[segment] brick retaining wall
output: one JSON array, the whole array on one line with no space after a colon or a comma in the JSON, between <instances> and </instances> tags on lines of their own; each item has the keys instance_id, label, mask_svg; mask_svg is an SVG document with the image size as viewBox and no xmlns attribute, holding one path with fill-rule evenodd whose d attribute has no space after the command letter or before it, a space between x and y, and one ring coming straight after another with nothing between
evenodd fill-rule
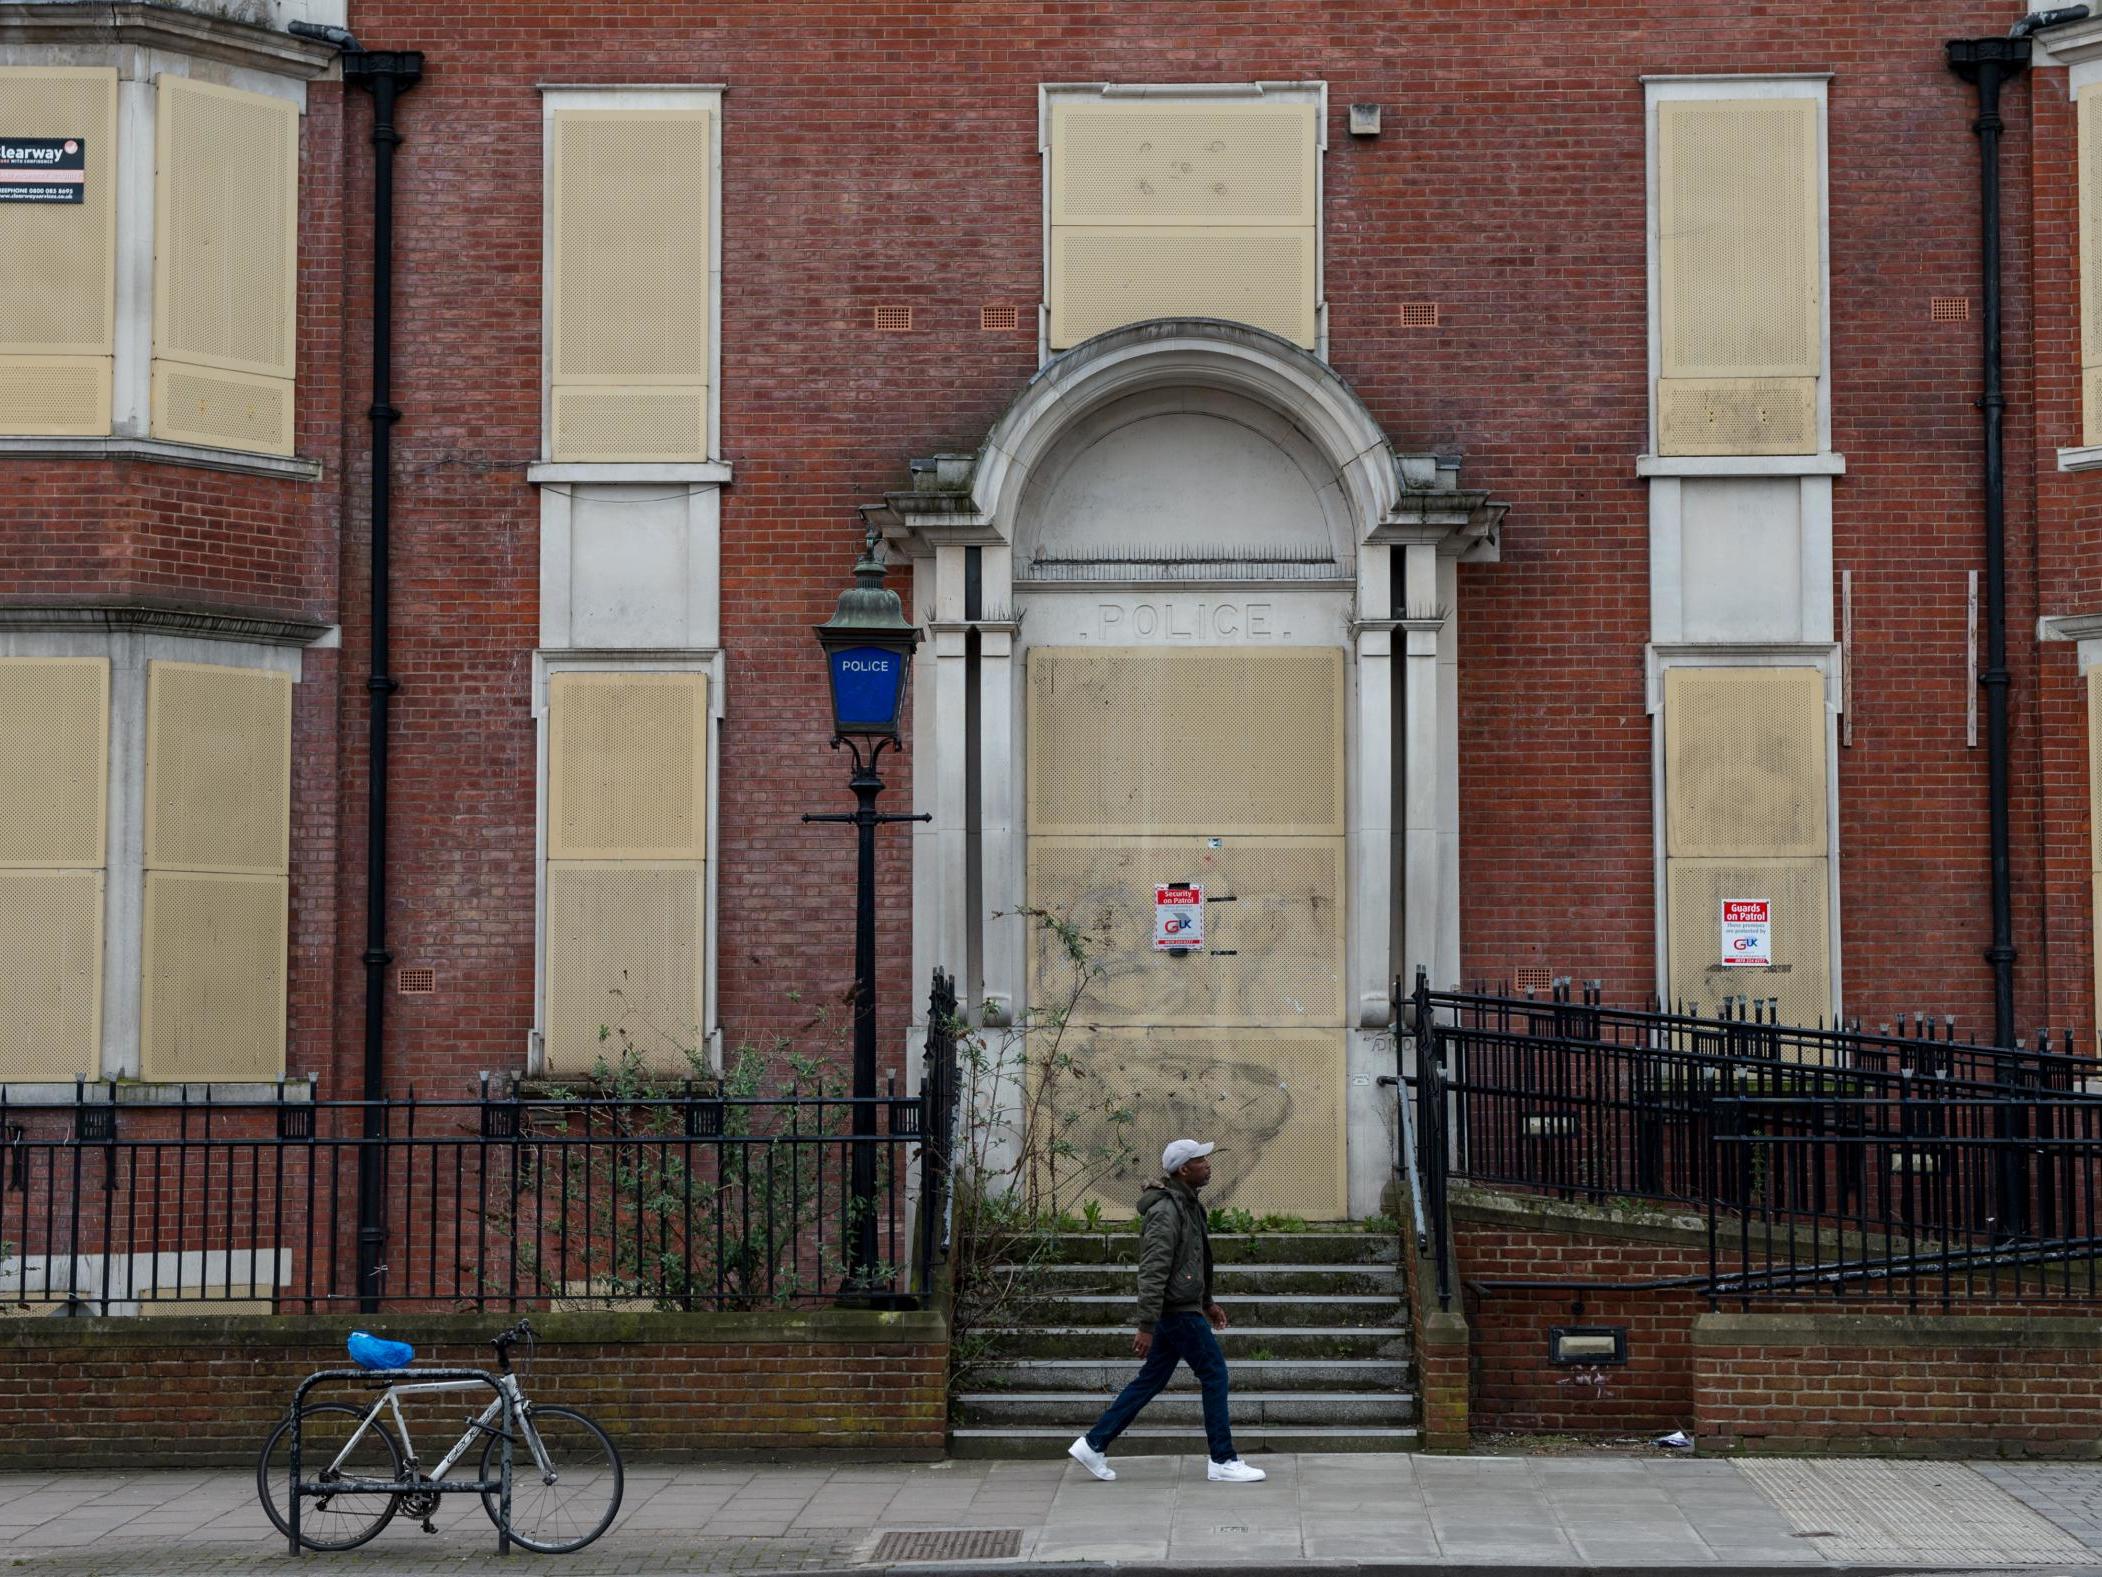
<instances>
[{"instance_id":1,"label":"brick retaining wall","mask_svg":"<svg viewBox=\"0 0 2102 1577\"><path fill-rule=\"evenodd\" d=\"M2036 1315L1911 1317L1881 1315L1718 1313L1699 1316L1691 1330L1696 1443L1703 1452L2102 1457L2102 1327L2092 1318Z\"/></svg>"},{"instance_id":2,"label":"brick retaining wall","mask_svg":"<svg viewBox=\"0 0 2102 1577\"><path fill-rule=\"evenodd\" d=\"M541 1340L527 1392L595 1415L630 1456L805 1448L868 1451L888 1458L941 1456L945 1445L947 1329L940 1314L824 1310L701 1315L580 1313L532 1316ZM251 1462L304 1375L347 1365L342 1339L352 1327L412 1340L422 1363L479 1367L492 1361L486 1342L511 1316L479 1315L294 1318L256 1316L0 1320L0 1465L167 1465L173 1451L186 1463L244 1465ZM449 1397L422 1410L435 1428L452 1425L460 1403Z\"/></svg>"},{"instance_id":3,"label":"brick retaining wall","mask_svg":"<svg viewBox=\"0 0 2102 1577\"><path fill-rule=\"evenodd\" d=\"M1683 1292L1597 1292L1478 1290L1480 1280L1649 1281L1706 1272L1705 1232L1661 1210L1620 1212L1536 1198L1479 1194L1453 1203L1455 1245L1472 1334L1473 1420L1475 1428L1562 1432L1657 1432L1690 1424L1692 1391L1691 1324L1707 1307L1706 1298ZM1547 1332L1553 1326L1576 1323L1626 1325L1629 1333L1629 1363L1606 1369L1604 1388L1565 1383L1573 1372L1548 1363Z\"/></svg>"},{"instance_id":4,"label":"brick retaining wall","mask_svg":"<svg viewBox=\"0 0 2102 1577\"><path fill-rule=\"evenodd\" d=\"M1770 1298L1762 1313L1711 1313L1705 1295L1673 1289L1620 1292L1483 1288L1496 1280L1657 1281L1706 1273L1705 1227L1698 1219L1629 1201L1603 1206L1470 1189L1454 1194L1452 1225L1471 1344L1469 1417L1476 1430L1649 1433L1684 1427L1708 1451L1856 1452L2102 1456L2102 1325L2062 1303L1971 1302L1967 1313L1921 1317L1892 1302L1850 1297L1842 1314L1825 1300ZM1548 1362L1549 1328L1572 1323L1623 1325L1628 1330L1629 1362L1604 1369L1603 1388L1568 1382L1573 1372Z\"/></svg>"}]
</instances>

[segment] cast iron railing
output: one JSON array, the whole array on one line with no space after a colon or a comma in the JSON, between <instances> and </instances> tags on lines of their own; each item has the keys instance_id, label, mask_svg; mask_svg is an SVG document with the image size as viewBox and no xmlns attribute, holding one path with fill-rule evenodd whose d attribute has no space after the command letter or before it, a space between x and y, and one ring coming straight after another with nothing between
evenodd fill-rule
<instances>
[{"instance_id":1,"label":"cast iron railing","mask_svg":"<svg viewBox=\"0 0 2102 1577\"><path fill-rule=\"evenodd\" d=\"M56 1312L125 1314L156 1303L293 1314L357 1309L368 1292L389 1308L723 1310L817 1303L841 1296L897 1307L925 1300L942 1247L956 1078L953 1028L930 1036L927 1078L919 1094L875 1097L872 1135L855 1135L855 1099L816 1082L769 1095L738 1096L710 1084L655 1085L648 1096L541 1091L482 1078L472 1099L300 1100L219 1101L177 1090L175 1100L133 1102L117 1085L77 1085L71 1102L29 1106L0 1099L0 1302ZM375 1287L358 1285L356 1228L359 1157L372 1150L381 1157L386 1238ZM847 1282L848 1246L861 1219L851 1183L856 1149L873 1152L876 1273ZM937 1026L954 1026L955 996L945 976L937 979Z\"/></svg>"},{"instance_id":2,"label":"cast iron railing","mask_svg":"<svg viewBox=\"0 0 2102 1577\"><path fill-rule=\"evenodd\" d=\"M2095 1297L2096 1197L2102 1160L2102 1099L2090 1092L2095 1063L2047 1048L1995 1048L1954 1042L1941 1027L1914 1034L1782 1026L1762 1011L1731 1010L1723 1017L1605 1008L1593 992L1544 1000L1434 992L1419 978L1412 1005L1415 1158L1445 1305L1451 1300L1447 1190L1452 1179L1591 1200L1648 1199L1686 1206L1707 1220L1708 1274L1676 1281L1720 1299L1815 1289L1919 1300Z\"/></svg>"}]
</instances>

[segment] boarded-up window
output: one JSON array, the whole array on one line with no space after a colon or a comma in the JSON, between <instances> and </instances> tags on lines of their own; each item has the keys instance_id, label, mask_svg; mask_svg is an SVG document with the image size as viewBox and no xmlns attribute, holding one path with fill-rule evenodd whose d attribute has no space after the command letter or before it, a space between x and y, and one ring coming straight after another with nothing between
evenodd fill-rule
<instances>
[{"instance_id":1,"label":"boarded-up window","mask_svg":"<svg viewBox=\"0 0 2102 1577\"><path fill-rule=\"evenodd\" d=\"M79 189L79 202L0 202L0 435L100 435L110 433L114 300L117 76L114 68L0 67L0 140L55 147L64 166L34 183L53 190Z\"/></svg>"},{"instance_id":2,"label":"boarded-up window","mask_svg":"<svg viewBox=\"0 0 2102 1577\"><path fill-rule=\"evenodd\" d=\"M630 1051L651 1067L685 1071L702 1044L707 833L707 678L699 673L555 674L549 683L545 991L544 1036L549 1072L589 1072L602 1057L614 1066Z\"/></svg>"},{"instance_id":3,"label":"boarded-up window","mask_svg":"<svg viewBox=\"0 0 2102 1577\"><path fill-rule=\"evenodd\" d=\"M155 303L152 428L159 438L279 455L293 452L298 158L298 108L286 100L163 74L158 80Z\"/></svg>"},{"instance_id":4,"label":"boarded-up window","mask_svg":"<svg viewBox=\"0 0 2102 1577\"><path fill-rule=\"evenodd\" d=\"M1784 1022L1815 1023L1832 1018L1827 738L1824 678L1815 668L1673 668L1666 670L1664 711L1666 886L1669 990L1674 999L1711 1011L1724 996L1777 999ZM1722 904L1758 900L1770 904L1771 965L1741 968L1725 959Z\"/></svg>"},{"instance_id":5,"label":"boarded-up window","mask_svg":"<svg viewBox=\"0 0 2102 1577\"><path fill-rule=\"evenodd\" d=\"M99 1070L103 895L105 879L110 667L105 659L0 658L0 1006L0 1080L93 1077Z\"/></svg>"},{"instance_id":6,"label":"boarded-up window","mask_svg":"<svg viewBox=\"0 0 2102 1577\"><path fill-rule=\"evenodd\" d=\"M552 117L548 266L550 455L557 461L693 461L707 458L711 301L711 209L712 111L693 109L603 110L557 107Z\"/></svg>"},{"instance_id":7,"label":"boarded-up window","mask_svg":"<svg viewBox=\"0 0 2102 1577\"><path fill-rule=\"evenodd\" d=\"M141 1071L149 1080L275 1078L283 1072L286 1021L291 682L285 674L201 664L152 662L148 672Z\"/></svg>"},{"instance_id":8,"label":"boarded-up window","mask_svg":"<svg viewBox=\"0 0 2102 1577\"><path fill-rule=\"evenodd\" d=\"M1806 97L1664 100L1657 105L1657 223L1659 380L1656 393L1657 450L1668 455L1802 454L1818 450L1817 385L1823 367L1820 101Z\"/></svg>"},{"instance_id":9,"label":"boarded-up window","mask_svg":"<svg viewBox=\"0 0 2102 1577\"><path fill-rule=\"evenodd\" d=\"M2078 94L2079 224L2081 285L2081 349L2083 408L2083 445L2102 444L2102 82L2083 87Z\"/></svg>"},{"instance_id":10,"label":"boarded-up window","mask_svg":"<svg viewBox=\"0 0 2102 1577\"><path fill-rule=\"evenodd\" d=\"M2095 926L2091 941L2095 974L2098 1027L2102 1027L2102 669L2094 669L2087 674L2088 701L2089 789L2090 800L2091 874Z\"/></svg>"},{"instance_id":11,"label":"boarded-up window","mask_svg":"<svg viewBox=\"0 0 2102 1577\"><path fill-rule=\"evenodd\" d=\"M1057 97L1051 102L1048 171L1050 220L1050 345L1060 350L1126 324L1162 317L1210 317L1253 324L1310 349L1317 343L1319 197L1317 108L1313 103L1117 101Z\"/></svg>"}]
</instances>

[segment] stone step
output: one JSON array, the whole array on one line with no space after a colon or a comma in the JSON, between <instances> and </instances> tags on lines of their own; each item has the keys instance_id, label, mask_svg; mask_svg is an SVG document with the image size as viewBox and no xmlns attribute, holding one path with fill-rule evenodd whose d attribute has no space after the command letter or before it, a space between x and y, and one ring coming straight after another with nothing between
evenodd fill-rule
<instances>
[{"instance_id":1,"label":"stone step","mask_svg":"<svg viewBox=\"0 0 2102 1577\"><path fill-rule=\"evenodd\" d=\"M1237 1436L1243 1428L1279 1426L1302 1428L1409 1426L1416 1422L1415 1397L1403 1392L1244 1391L1232 1396L1231 1414ZM1077 1433L1087 1428L1112 1403L1114 1392L1106 1390L1097 1393L972 1391L957 1394L955 1421L960 1428L1060 1427ZM1170 1391L1157 1396L1140 1416L1152 1425L1202 1428L1202 1399L1196 1392Z\"/></svg>"},{"instance_id":2,"label":"stone step","mask_svg":"<svg viewBox=\"0 0 2102 1577\"><path fill-rule=\"evenodd\" d=\"M1258 1294L1311 1296L1325 1300L1339 1296L1379 1296L1398 1304L1406 1294L1397 1266L1378 1264L1270 1263L1216 1264L1213 1288L1221 1301ZM1135 1267L1127 1264L1066 1263L1031 1267L1003 1266L998 1269L1015 1276L1039 1299L1062 1298L1077 1294L1135 1294Z\"/></svg>"},{"instance_id":3,"label":"stone step","mask_svg":"<svg viewBox=\"0 0 2102 1577\"><path fill-rule=\"evenodd\" d=\"M1369 1263L1399 1263L1399 1241L1392 1233L1369 1234L1347 1224L1295 1233L1260 1232L1252 1234L1212 1232L1210 1239L1216 1265L1263 1262L1356 1264ZM1140 1239L1136 1229L1093 1233L1058 1233L1050 1250L1051 1258L1066 1263L1136 1263Z\"/></svg>"},{"instance_id":4,"label":"stone step","mask_svg":"<svg viewBox=\"0 0 2102 1577\"><path fill-rule=\"evenodd\" d=\"M1411 1365L1403 1360L1368 1358L1230 1359L1233 1392L1321 1390L1340 1393L1397 1393L1406 1390L1411 1380ZM1004 1392L1116 1392L1135 1374L1139 1360L1128 1352L1116 1361L1086 1358L1023 1359L989 1366L970 1376L974 1390ZM1186 1366L1178 1366L1168 1385L1169 1392L1197 1392L1197 1380Z\"/></svg>"},{"instance_id":5,"label":"stone step","mask_svg":"<svg viewBox=\"0 0 2102 1577\"><path fill-rule=\"evenodd\" d=\"M1264 1452L1327 1453L1408 1452L1419 1448L1419 1431L1413 1427L1314 1427L1264 1426L1245 1429L1235 1427L1234 1446L1260 1468ZM960 1428L951 1433L950 1456L971 1459L1055 1458L1063 1456L1080 1431L1050 1428ZM1142 1422L1129 1429L1110 1448L1112 1462L1121 1457L1152 1455L1204 1455L1202 1428L1162 1426Z\"/></svg>"},{"instance_id":6,"label":"stone step","mask_svg":"<svg viewBox=\"0 0 2102 1577\"><path fill-rule=\"evenodd\" d=\"M1290 1326L1242 1325L1221 1334L1221 1344L1231 1364L1261 1357L1275 1360L1372 1359L1406 1362L1413 1356L1407 1328L1393 1325L1344 1326L1307 1324ZM1090 1359L1101 1362L1133 1363L1130 1325L1065 1325L989 1328L982 1333L990 1340L992 1361L1009 1363L1045 1359Z\"/></svg>"},{"instance_id":7,"label":"stone step","mask_svg":"<svg viewBox=\"0 0 2102 1577\"><path fill-rule=\"evenodd\" d=\"M1228 1298L1223 1287L1218 1290L1229 1317L1236 1322L1269 1326L1405 1327L1406 1306L1395 1295L1348 1295L1311 1297L1304 1294L1236 1294ZM1070 1325L1133 1326L1135 1302L1132 1292L1078 1294L1043 1300L1042 1317Z\"/></svg>"}]
</instances>

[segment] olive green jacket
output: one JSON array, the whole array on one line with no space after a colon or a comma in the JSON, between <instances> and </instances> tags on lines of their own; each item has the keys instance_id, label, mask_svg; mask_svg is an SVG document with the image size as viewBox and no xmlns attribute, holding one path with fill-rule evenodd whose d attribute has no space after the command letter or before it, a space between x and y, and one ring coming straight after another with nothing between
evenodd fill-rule
<instances>
[{"instance_id":1,"label":"olive green jacket","mask_svg":"<svg viewBox=\"0 0 2102 1577\"><path fill-rule=\"evenodd\" d=\"M1137 1326L1149 1332L1164 1314L1200 1312L1213 1301L1213 1257L1209 1242L1206 1214L1195 1192L1177 1178L1162 1178L1144 1189L1137 1204L1143 1222L1138 1270Z\"/></svg>"}]
</instances>

